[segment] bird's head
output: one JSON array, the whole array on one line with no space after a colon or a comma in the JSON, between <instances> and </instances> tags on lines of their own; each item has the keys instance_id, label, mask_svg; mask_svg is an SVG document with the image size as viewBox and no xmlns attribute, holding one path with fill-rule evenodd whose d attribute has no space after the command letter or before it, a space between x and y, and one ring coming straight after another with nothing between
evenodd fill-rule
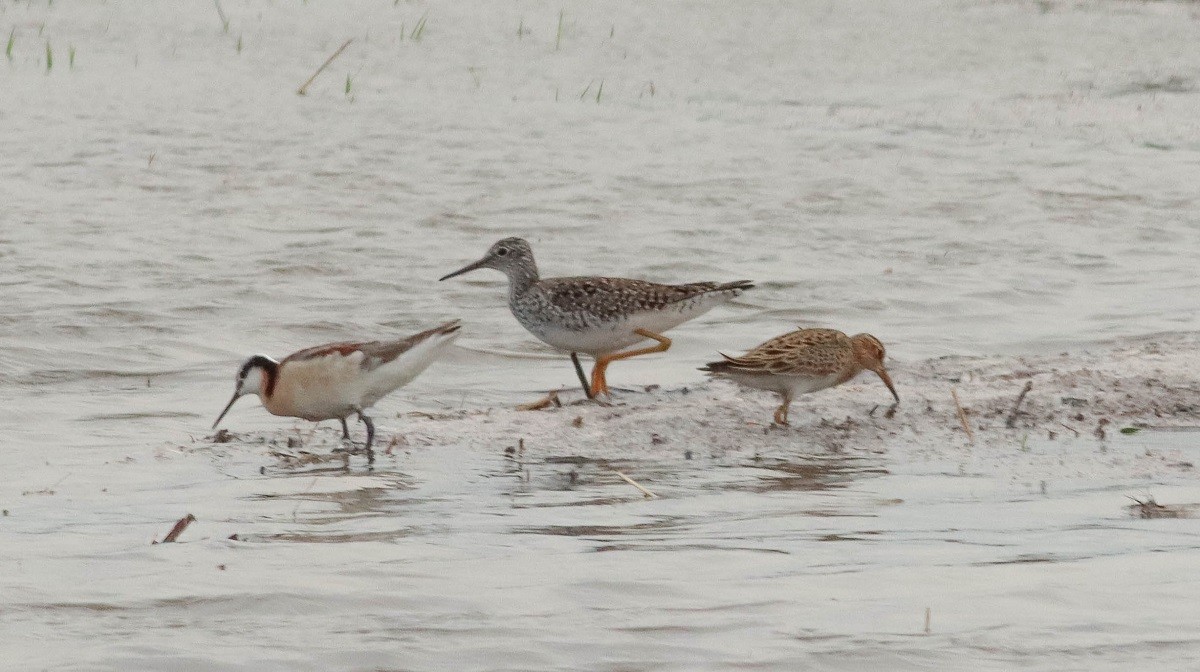
<instances>
[{"instance_id":1,"label":"bird's head","mask_svg":"<svg viewBox=\"0 0 1200 672\"><path fill-rule=\"evenodd\" d=\"M889 389L898 403L899 397L884 364L886 353L884 345L875 337L869 334L862 333L852 337L852 343L856 360L863 369L875 372Z\"/></svg>"},{"instance_id":2,"label":"bird's head","mask_svg":"<svg viewBox=\"0 0 1200 672\"><path fill-rule=\"evenodd\" d=\"M511 276L513 271L533 264L533 255L529 243L523 239L515 237L509 237L501 240L492 245L482 258L438 279L444 280L483 268L489 268L501 271Z\"/></svg>"},{"instance_id":3,"label":"bird's head","mask_svg":"<svg viewBox=\"0 0 1200 672\"><path fill-rule=\"evenodd\" d=\"M213 425L214 430L236 401L242 396L253 394L270 396L273 391L279 367L279 363L266 355L254 355L243 362L237 373L235 391L232 398L217 418Z\"/></svg>"}]
</instances>

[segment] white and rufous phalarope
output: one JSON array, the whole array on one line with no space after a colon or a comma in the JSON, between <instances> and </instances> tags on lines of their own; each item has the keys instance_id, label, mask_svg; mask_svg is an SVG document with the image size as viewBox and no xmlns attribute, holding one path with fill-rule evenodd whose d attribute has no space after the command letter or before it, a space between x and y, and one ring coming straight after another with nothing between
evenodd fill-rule
<instances>
[{"instance_id":1,"label":"white and rufous phalarope","mask_svg":"<svg viewBox=\"0 0 1200 672\"><path fill-rule=\"evenodd\" d=\"M701 369L716 377L724 377L748 387L776 392L782 397L782 405L775 411L774 420L779 425L788 425L788 410L794 397L842 384L865 370L873 371L880 377L899 403L899 397L884 365L885 349L882 343L870 334L858 334L851 337L838 330L814 328L794 331L769 340L739 357L731 357L722 353L723 361L711 362Z\"/></svg>"},{"instance_id":2,"label":"white and rufous phalarope","mask_svg":"<svg viewBox=\"0 0 1200 672\"><path fill-rule=\"evenodd\" d=\"M330 343L298 351L279 361L264 355L255 355L246 360L238 371L234 395L213 424L214 430L240 396L256 393L266 409L274 415L296 417L315 422L333 419L341 420L344 438L350 438L346 418L356 414L367 427L366 451L369 461L373 461L374 424L367 412L379 399L410 382L443 353L446 347L459 335L460 325L458 319L401 340L386 341Z\"/></svg>"},{"instance_id":3,"label":"white and rufous phalarope","mask_svg":"<svg viewBox=\"0 0 1200 672\"><path fill-rule=\"evenodd\" d=\"M540 278L529 243L519 238L506 238L494 244L482 258L439 279L444 280L481 268L490 268L503 272L509 280L509 306L516 319L536 337L554 347L570 353L585 392L590 398L600 394L610 394L605 375L607 366L613 361L667 350L672 342L661 333L732 299L754 285L748 280L721 284L706 282L677 285L667 285L632 279L600 277L574 277ZM595 360L590 387L579 363L578 352L591 355ZM640 349L622 351L627 347L647 339L657 341L656 345Z\"/></svg>"}]
</instances>

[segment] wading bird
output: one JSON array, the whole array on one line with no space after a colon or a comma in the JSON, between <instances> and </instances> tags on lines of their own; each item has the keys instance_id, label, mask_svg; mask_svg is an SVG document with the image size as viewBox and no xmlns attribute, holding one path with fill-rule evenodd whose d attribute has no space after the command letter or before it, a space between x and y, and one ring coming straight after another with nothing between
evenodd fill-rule
<instances>
[{"instance_id":1,"label":"wading bird","mask_svg":"<svg viewBox=\"0 0 1200 672\"><path fill-rule=\"evenodd\" d=\"M540 278L529 243L519 238L506 238L494 244L482 258L439 279L444 280L482 268L489 268L503 272L509 280L509 307L519 323L539 339L556 348L570 353L583 388L589 398L610 393L606 378L606 368L613 361L667 350L671 344L664 332L738 296L754 285L748 280L720 284L709 282L669 285L632 279L601 277L570 277ZM590 386L577 359L580 352L593 356L595 362ZM631 350L623 349L645 340L657 341L657 345Z\"/></svg>"},{"instance_id":2,"label":"wading bird","mask_svg":"<svg viewBox=\"0 0 1200 672\"><path fill-rule=\"evenodd\" d=\"M722 354L725 360L709 363L701 369L714 377L724 377L748 387L776 392L782 397L782 404L774 413L774 422L788 426L788 410L795 396L821 390L847 382L865 370L873 371L879 376L899 403L899 397L884 365L885 349L882 343L871 334L858 334L851 337L837 330L813 328L797 330L766 341L738 358Z\"/></svg>"},{"instance_id":3,"label":"wading bird","mask_svg":"<svg viewBox=\"0 0 1200 672\"><path fill-rule=\"evenodd\" d=\"M315 422L333 419L341 420L344 438L350 438L346 417L356 415L367 427L366 451L369 461L373 461L372 445L376 428L367 412L378 400L410 382L443 353L448 345L459 336L460 324L455 320L401 340L386 341L330 343L298 351L279 361L264 355L255 355L246 360L238 371L234 395L213 424L214 430L240 396L257 394L264 407L274 415L296 417Z\"/></svg>"}]
</instances>

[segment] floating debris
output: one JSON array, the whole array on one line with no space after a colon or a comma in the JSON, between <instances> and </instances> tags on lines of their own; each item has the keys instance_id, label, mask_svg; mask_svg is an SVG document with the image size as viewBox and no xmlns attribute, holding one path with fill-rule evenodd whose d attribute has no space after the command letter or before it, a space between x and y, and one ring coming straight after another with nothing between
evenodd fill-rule
<instances>
[{"instance_id":1,"label":"floating debris","mask_svg":"<svg viewBox=\"0 0 1200 672\"><path fill-rule=\"evenodd\" d=\"M1143 500L1128 496L1134 503L1126 507L1134 517L1145 519L1172 518L1190 518L1195 505L1164 505L1157 502L1152 495Z\"/></svg>"}]
</instances>

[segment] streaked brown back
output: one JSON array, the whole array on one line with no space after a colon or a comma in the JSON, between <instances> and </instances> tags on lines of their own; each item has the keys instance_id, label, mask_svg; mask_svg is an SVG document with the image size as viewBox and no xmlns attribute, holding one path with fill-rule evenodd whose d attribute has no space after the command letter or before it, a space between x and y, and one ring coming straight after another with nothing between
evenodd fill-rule
<instances>
[{"instance_id":1,"label":"streaked brown back","mask_svg":"<svg viewBox=\"0 0 1200 672\"><path fill-rule=\"evenodd\" d=\"M726 361L710 363L705 370L716 373L731 372L758 374L825 376L852 369L855 362L854 353L850 338L842 332L831 329L801 329L768 340L739 357L726 356Z\"/></svg>"}]
</instances>

